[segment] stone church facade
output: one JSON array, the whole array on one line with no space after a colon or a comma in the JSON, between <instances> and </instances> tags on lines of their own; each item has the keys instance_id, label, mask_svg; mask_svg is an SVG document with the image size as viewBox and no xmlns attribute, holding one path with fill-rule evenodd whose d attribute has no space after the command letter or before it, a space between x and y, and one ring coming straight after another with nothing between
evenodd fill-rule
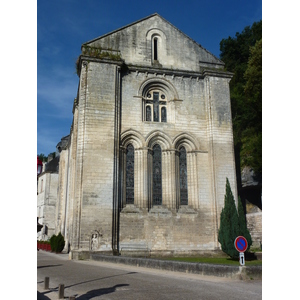
<instances>
[{"instance_id":1,"label":"stone church facade","mask_svg":"<svg viewBox=\"0 0 300 300\"><path fill-rule=\"evenodd\" d=\"M61 231L73 252L92 251L123 253L146 251L152 254L188 254L220 249L217 237L221 210L224 204L226 177L229 179L235 199L237 198L229 85L232 74L224 71L224 63L179 30L159 15L154 14L88 42L82 45L82 52L77 62L79 81L78 92L73 107L73 120L68 144L60 149L58 196L56 211L56 232Z\"/></svg>"}]
</instances>

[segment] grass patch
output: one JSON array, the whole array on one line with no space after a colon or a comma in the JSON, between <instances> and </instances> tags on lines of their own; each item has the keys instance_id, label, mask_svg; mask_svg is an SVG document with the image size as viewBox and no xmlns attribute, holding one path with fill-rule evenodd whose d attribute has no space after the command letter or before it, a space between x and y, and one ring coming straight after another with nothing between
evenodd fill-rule
<instances>
[{"instance_id":1,"label":"grass patch","mask_svg":"<svg viewBox=\"0 0 300 300\"><path fill-rule=\"evenodd\" d=\"M168 260L179 261L197 263L220 264L227 265L234 265L239 266L239 261L224 257L220 258L216 257L165 257L163 258L159 258L157 259ZM258 266L262 265L262 261L260 260L250 260L252 261L247 261L245 262L245 266Z\"/></svg>"}]
</instances>

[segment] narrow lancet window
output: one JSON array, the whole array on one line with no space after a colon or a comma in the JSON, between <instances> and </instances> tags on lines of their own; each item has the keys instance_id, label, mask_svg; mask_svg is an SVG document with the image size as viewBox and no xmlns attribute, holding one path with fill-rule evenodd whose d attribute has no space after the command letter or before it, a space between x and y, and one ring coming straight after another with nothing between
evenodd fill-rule
<instances>
[{"instance_id":1,"label":"narrow lancet window","mask_svg":"<svg viewBox=\"0 0 300 300\"><path fill-rule=\"evenodd\" d=\"M154 53L153 52L154 56L154 59L155 61L158 60L158 56L157 49L158 40L156 37L153 41Z\"/></svg>"},{"instance_id":2,"label":"narrow lancet window","mask_svg":"<svg viewBox=\"0 0 300 300\"><path fill-rule=\"evenodd\" d=\"M154 118L154 122L159 122L159 93L157 92L153 92L153 108Z\"/></svg>"},{"instance_id":3,"label":"narrow lancet window","mask_svg":"<svg viewBox=\"0 0 300 300\"><path fill-rule=\"evenodd\" d=\"M126 204L134 204L134 148L130 143L127 147L126 160Z\"/></svg>"},{"instance_id":4,"label":"narrow lancet window","mask_svg":"<svg viewBox=\"0 0 300 300\"><path fill-rule=\"evenodd\" d=\"M162 203L162 178L161 169L162 171L161 164L161 148L157 143L153 148L153 205L161 205Z\"/></svg>"},{"instance_id":5,"label":"narrow lancet window","mask_svg":"<svg viewBox=\"0 0 300 300\"><path fill-rule=\"evenodd\" d=\"M184 147L181 147L179 150L179 167L180 187L180 205L188 205L188 195L187 176L187 170L186 155L186 151Z\"/></svg>"},{"instance_id":6,"label":"narrow lancet window","mask_svg":"<svg viewBox=\"0 0 300 300\"><path fill-rule=\"evenodd\" d=\"M161 122L167 122L167 112L166 107L162 107L161 110Z\"/></svg>"},{"instance_id":7,"label":"narrow lancet window","mask_svg":"<svg viewBox=\"0 0 300 300\"><path fill-rule=\"evenodd\" d=\"M151 108L148 104L148 106L146 106L146 121L151 121L152 119L151 112Z\"/></svg>"}]
</instances>

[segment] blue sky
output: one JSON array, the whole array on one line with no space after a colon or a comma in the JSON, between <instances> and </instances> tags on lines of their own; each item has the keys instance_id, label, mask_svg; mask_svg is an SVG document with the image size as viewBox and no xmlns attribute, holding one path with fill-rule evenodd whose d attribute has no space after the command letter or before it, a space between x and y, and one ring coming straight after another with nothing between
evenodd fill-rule
<instances>
[{"instance_id":1,"label":"blue sky","mask_svg":"<svg viewBox=\"0 0 300 300\"><path fill-rule=\"evenodd\" d=\"M154 13L158 13L164 18L219 58L219 45L221 40L242 31L244 27L262 19L262 0L240 1L217 0L205 1L196 0L176 1L118 1L100 1L88 0L84 1L70 0L38 0L37 5L37 154L42 153L46 155L56 150L56 146L62 137L69 134L73 116L72 111L73 101L76 96L79 78L75 73L75 62L80 53L81 45L85 42L141 19Z\"/></svg>"}]
</instances>

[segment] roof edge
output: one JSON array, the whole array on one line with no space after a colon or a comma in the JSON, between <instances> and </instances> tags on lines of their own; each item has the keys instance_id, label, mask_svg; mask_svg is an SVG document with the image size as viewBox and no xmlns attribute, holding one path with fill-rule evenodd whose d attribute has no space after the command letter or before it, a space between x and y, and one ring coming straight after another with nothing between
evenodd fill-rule
<instances>
[{"instance_id":1,"label":"roof edge","mask_svg":"<svg viewBox=\"0 0 300 300\"><path fill-rule=\"evenodd\" d=\"M200 44L193 39L167 20L159 14L157 13L155 13L148 16L131 23L112 31L107 33L103 35L86 42L82 44L82 46L96 41L107 36L122 30L126 28L131 26L148 19L153 17L156 16L160 17L163 20L178 31L179 32L185 36L198 46L211 55L221 64L225 65L225 63L205 48Z\"/></svg>"},{"instance_id":2,"label":"roof edge","mask_svg":"<svg viewBox=\"0 0 300 300\"><path fill-rule=\"evenodd\" d=\"M121 27L117 29L100 36L84 43L81 45L83 45L94 42L97 40L105 37L112 34L124 29L133 25L135 25L135 24L150 18L157 15L158 16L160 16L162 18L158 13L155 13L148 16L138 20L126 25Z\"/></svg>"}]
</instances>

